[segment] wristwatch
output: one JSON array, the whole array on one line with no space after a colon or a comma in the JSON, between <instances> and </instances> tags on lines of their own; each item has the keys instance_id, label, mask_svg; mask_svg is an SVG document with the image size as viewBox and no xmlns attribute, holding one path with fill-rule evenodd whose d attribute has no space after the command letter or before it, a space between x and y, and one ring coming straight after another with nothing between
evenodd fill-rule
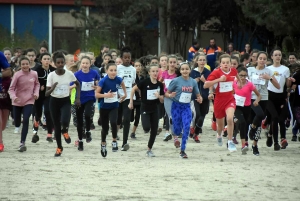
<instances>
[{"instance_id":1,"label":"wristwatch","mask_svg":"<svg viewBox=\"0 0 300 201\"><path fill-rule=\"evenodd\" d=\"M272 77L268 80L272 81L274 79Z\"/></svg>"}]
</instances>

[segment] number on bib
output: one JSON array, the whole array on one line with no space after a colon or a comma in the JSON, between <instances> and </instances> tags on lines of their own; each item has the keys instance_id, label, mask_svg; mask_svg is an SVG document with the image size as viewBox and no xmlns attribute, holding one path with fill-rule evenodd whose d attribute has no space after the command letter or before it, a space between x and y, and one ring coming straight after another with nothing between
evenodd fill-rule
<instances>
[{"instance_id":1,"label":"number on bib","mask_svg":"<svg viewBox=\"0 0 300 201\"><path fill-rule=\"evenodd\" d=\"M157 94L158 90L157 89L153 89L151 90L147 90L147 100L153 100L158 99L155 95L156 92Z\"/></svg>"},{"instance_id":2,"label":"number on bib","mask_svg":"<svg viewBox=\"0 0 300 201\"><path fill-rule=\"evenodd\" d=\"M93 85L94 87L94 82L92 81L90 82L82 82L81 89L81 91L89 91L94 90Z\"/></svg>"},{"instance_id":3,"label":"number on bib","mask_svg":"<svg viewBox=\"0 0 300 201\"><path fill-rule=\"evenodd\" d=\"M104 98L104 103L113 103L118 101L118 93L116 92L111 92L113 93L113 97L111 98ZM107 94L106 92L105 94Z\"/></svg>"},{"instance_id":4,"label":"number on bib","mask_svg":"<svg viewBox=\"0 0 300 201\"><path fill-rule=\"evenodd\" d=\"M180 96L179 101L181 103L190 103L191 101L191 99L192 93L186 93L182 92Z\"/></svg>"},{"instance_id":5,"label":"number on bib","mask_svg":"<svg viewBox=\"0 0 300 201\"><path fill-rule=\"evenodd\" d=\"M233 90L233 82L219 82L219 91L220 93L229 92Z\"/></svg>"},{"instance_id":6,"label":"number on bib","mask_svg":"<svg viewBox=\"0 0 300 201\"><path fill-rule=\"evenodd\" d=\"M246 98L247 97L240 96L236 94L235 93L235 97L236 105L239 106L244 107L245 102Z\"/></svg>"}]
</instances>

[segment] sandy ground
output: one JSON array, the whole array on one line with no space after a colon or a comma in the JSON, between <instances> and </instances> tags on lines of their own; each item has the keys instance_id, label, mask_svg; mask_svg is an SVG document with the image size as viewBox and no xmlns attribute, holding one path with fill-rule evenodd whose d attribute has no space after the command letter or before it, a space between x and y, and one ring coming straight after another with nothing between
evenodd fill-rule
<instances>
[{"instance_id":1,"label":"sandy ground","mask_svg":"<svg viewBox=\"0 0 300 201\"><path fill-rule=\"evenodd\" d=\"M288 132L289 145L287 149L276 152L271 148L266 147L265 142L266 138L263 134L259 145L260 157L253 156L250 150L247 155L241 155L240 151L230 154L227 150L225 145L218 147L215 138L215 132L211 130L210 125L211 111L206 119L200 144L196 144L193 140L189 140L186 151L189 156L186 160L179 158L179 150L174 147L172 141L162 142L164 132L157 136L153 151L157 157L149 158L145 156L147 145L148 135L143 133L141 126L139 126L136 140L129 139L130 147L129 151L112 153L110 145L107 158L103 158L100 153L100 129L99 125L92 133L93 140L90 144L84 143L84 151L80 153L74 145L77 135L74 125L70 129L72 143L68 145L64 142L64 148L63 155L58 158L54 158L56 143L46 143L46 131L40 131L40 141L36 144L31 143L31 128L27 140L27 152L19 153L17 149L20 138L20 134L13 134L14 127L10 125L4 132L5 151L0 154L0 172L1 176L0 189L0 200L127 200L236 200L257 200L261 201L270 200L300 200L300 181L299 177L300 153L300 142L291 142L291 128ZM99 118L96 114L94 123ZM122 137L122 131L118 134ZM241 148L240 143L237 148Z\"/></svg>"}]
</instances>

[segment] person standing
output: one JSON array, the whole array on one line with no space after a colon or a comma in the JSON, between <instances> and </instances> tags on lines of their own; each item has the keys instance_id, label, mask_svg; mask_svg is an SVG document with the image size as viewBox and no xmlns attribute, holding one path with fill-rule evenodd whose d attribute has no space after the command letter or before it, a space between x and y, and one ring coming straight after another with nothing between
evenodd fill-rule
<instances>
[{"instance_id":1,"label":"person standing","mask_svg":"<svg viewBox=\"0 0 300 201\"><path fill-rule=\"evenodd\" d=\"M101 47L101 48L100 52L101 51L98 57L96 57L96 61L95 61L94 65L100 68L103 62L103 58L102 58L105 53L108 53L109 49L109 46L105 44L104 43Z\"/></svg>"},{"instance_id":2,"label":"person standing","mask_svg":"<svg viewBox=\"0 0 300 201\"><path fill-rule=\"evenodd\" d=\"M192 45L189 49L188 56L188 60L190 63L193 59L196 52L197 53L199 49L200 46L197 40L194 40L192 43Z\"/></svg>"},{"instance_id":3,"label":"person standing","mask_svg":"<svg viewBox=\"0 0 300 201\"><path fill-rule=\"evenodd\" d=\"M221 51L222 51L222 49L216 45L215 39L211 37L209 46L204 49L204 52L207 56L207 64L211 67L211 71L213 71L215 68L215 63L217 59L217 53Z\"/></svg>"}]
</instances>

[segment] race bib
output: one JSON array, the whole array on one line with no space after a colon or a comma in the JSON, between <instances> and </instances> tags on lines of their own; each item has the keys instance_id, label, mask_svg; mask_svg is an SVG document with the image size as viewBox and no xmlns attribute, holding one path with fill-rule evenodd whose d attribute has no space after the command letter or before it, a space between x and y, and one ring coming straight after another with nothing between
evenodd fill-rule
<instances>
[{"instance_id":1,"label":"race bib","mask_svg":"<svg viewBox=\"0 0 300 201\"><path fill-rule=\"evenodd\" d=\"M236 94L235 93L235 97L236 105L239 106L244 107L245 102L246 98L247 97L240 96Z\"/></svg>"},{"instance_id":2,"label":"race bib","mask_svg":"<svg viewBox=\"0 0 300 201\"><path fill-rule=\"evenodd\" d=\"M265 85L265 79L260 78L259 75L252 75L252 80L253 84L260 85Z\"/></svg>"},{"instance_id":3,"label":"race bib","mask_svg":"<svg viewBox=\"0 0 300 201\"><path fill-rule=\"evenodd\" d=\"M167 88L168 88L169 85L172 80L173 79L165 79L164 81L166 89Z\"/></svg>"},{"instance_id":4,"label":"race bib","mask_svg":"<svg viewBox=\"0 0 300 201\"><path fill-rule=\"evenodd\" d=\"M125 85L126 88L132 88L132 78L128 77L124 77L123 81Z\"/></svg>"},{"instance_id":5,"label":"race bib","mask_svg":"<svg viewBox=\"0 0 300 201\"><path fill-rule=\"evenodd\" d=\"M94 87L94 82L92 81L90 82L82 82L81 89L81 91L89 91L94 90L93 85Z\"/></svg>"},{"instance_id":6,"label":"race bib","mask_svg":"<svg viewBox=\"0 0 300 201\"><path fill-rule=\"evenodd\" d=\"M113 103L118 101L118 93L116 92L111 92L113 93L113 97L109 98L104 98L104 103ZM105 94L107 94L106 92Z\"/></svg>"},{"instance_id":7,"label":"race bib","mask_svg":"<svg viewBox=\"0 0 300 201\"><path fill-rule=\"evenodd\" d=\"M147 90L147 100L153 100L158 99L155 95L155 93L160 92L156 89L151 89L153 90Z\"/></svg>"},{"instance_id":8,"label":"race bib","mask_svg":"<svg viewBox=\"0 0 300 201\"><path fill-rule=\"evenodd\" d=\"M53 92L54 95L63 96L68 96L69 94L69 85L64 84L62 85L57 85Z\"/></svg>"},{"instance_id":9,"label":"race bib","mask_svg":"<svg viewBox=\"0 0 300 201\"><path fill-rule=\"evenodd\" d=\"M233 82L219 82L219 91L220 93L229 92L233 90Z\"/></svg>"},{"instance_id":10,"label":"race bib","mask_svg":"<svg viewBox=\"0 0 300 201\"><path fill-rule=\"evenodd\" d=\"M180 96L179 101L181 103L190 103L191 101L191 99L192 93L186 93L182 92Z\"/></svg>"},{"instance_id":11,"label":"race bib","mask_svg":"<svg viewBox=\"0 0 300 201\"><path fill-rule=\"evenodd\" d=\"M300 85L298 85L298 92L300 96Z\"/></svg>"}]
</instances>

